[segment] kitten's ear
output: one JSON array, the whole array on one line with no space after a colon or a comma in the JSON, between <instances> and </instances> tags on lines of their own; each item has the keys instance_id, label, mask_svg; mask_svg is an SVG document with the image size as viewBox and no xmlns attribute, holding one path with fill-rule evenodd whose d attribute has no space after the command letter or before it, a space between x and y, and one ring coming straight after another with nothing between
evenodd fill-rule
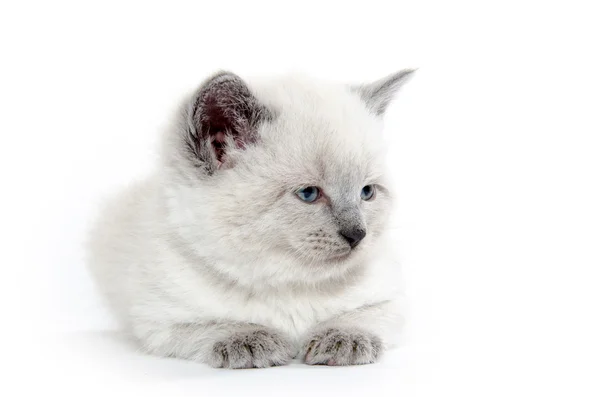
<instances>
[{"instance_id":1,"label":"kitten's ear","mask_svg":"<svg viewBox=\"0 0 600 397\"><path fill-rule=\"evenodd\" d=\"M257 141L258 137L257 129L260 123L272 118L271 112L256 99L245 82L238 76L229 72L219 72L206 80L196 92L189 103L186 110L186 126L185 143L194 164L197 168L202 168L210 175L225 165L229 166L228 153L233 147L240 149Z\"/></svg>"},{"instance_id":2,"label":"kitten's ear","mask_svg":"<svg viewBox=\"0 0 600 397\"><path fill-rule=\"evenodd\" d=\"M358 93L369 109L375 114L379 116L384 114L388 106L394 98L397 92L413 75L416 70L414 69L404 69L374 82L357 86L352 86L351 88L354 92Z\"/></svg>"}]
</instances>

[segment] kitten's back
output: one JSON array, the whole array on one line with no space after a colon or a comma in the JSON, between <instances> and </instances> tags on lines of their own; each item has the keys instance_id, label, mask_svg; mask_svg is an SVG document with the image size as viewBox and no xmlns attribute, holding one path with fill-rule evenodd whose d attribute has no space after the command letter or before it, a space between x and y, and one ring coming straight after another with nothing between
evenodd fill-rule
<instances>
[{"instance_id":1,"label":"kitten's back","mask_svg":"<svg viewBox=\"0 0 600 397\"><path fill-rule=\"evenodd\" d=\"M88 257L87 263L98 288L120 320L125 321L128 317L136 287L134 283L138 269L138 263L152 255L153 247L151 233L156 228L151 225L154 221L151 215L156 204L154 183L151 179L132 184L115 196L107 200L101 210L90 233L87 247Z\"/></svg>"}]
</instances>

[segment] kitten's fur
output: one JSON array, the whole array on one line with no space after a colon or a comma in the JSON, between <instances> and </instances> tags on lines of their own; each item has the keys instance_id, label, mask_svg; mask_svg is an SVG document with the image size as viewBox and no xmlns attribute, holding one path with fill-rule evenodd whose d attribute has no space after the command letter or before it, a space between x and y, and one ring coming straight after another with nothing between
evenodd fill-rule
<instances>
[{"instance_id":1,"label":"kitten's fur","mask_svg":"<svg viewBox=\"0 0 600 397\"><path fill-rule=\"evenodd\" d=\"M384 228L390 213L392 195L385 177L384 150L381 135L383 113L396 92L413 71L404 70L362 87L328 84L297 76L250 82L225 71L210 77L183 105L162 143L161 168L153 177L128 189L106 206L90 237L89 262L96 281L124 326L148 353L191 359L216 367L239 368L282 365L298 355L308 364L350 365L375 362L393 342L399 324L397 264L387 256ZM299 187L320 186L325 196L310 205L294 195ZM353 250L339 234L342 230L366 230L366 238ZM368 202L360 199L361 188L369 183L377 186L376 197Z\"/></svg>"}]
</instances>

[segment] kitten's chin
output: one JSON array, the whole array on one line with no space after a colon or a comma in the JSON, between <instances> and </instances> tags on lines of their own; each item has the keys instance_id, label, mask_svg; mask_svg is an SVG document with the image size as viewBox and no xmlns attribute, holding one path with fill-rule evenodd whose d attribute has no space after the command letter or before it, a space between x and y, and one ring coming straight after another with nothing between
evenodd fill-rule
<instances>
[{"instance_id":1,"label":"kitten's chin","mask_svg":"<svg viewBox=\"0 0 600 397\"><path fill-rule=\"evenodd\" d=\"M372 251L373 247L369 244L362 244L355 248L344 252L340 254L333 254L327 257L323 262L327 265L334 265L342 267L344 266L349 267L353 266L355 263L363 261Z\"/></svg>"},{"instance_id":2,"label":"kitten's chin","mask_svg":"<svg viewBox=\"0 0 600 397\"><path fill-rule=\"evenodd\" d=\"M326 263L343 264L347 262L352 258L354 257L353 252L351 251L347 251L349 252L339 255L331 256L326 259L325 261Z\"/></svg>"}]
</instances>

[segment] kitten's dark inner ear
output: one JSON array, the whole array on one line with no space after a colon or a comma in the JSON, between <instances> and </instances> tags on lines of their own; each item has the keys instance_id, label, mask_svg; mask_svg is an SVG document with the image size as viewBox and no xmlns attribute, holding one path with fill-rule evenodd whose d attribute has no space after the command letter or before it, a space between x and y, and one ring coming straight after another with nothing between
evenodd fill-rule
<instances>
[{"instance_id":1,"label":"kitten's dark inner ear","mask_svg":"<svg viewBox=\"0 0 600 397\"><path fill-rule=\"evenodd\" d=\"M272 118L271 112L256 99L244 81L235 74L227 72L221 72L208 79L199 89L191 102L191 108L188 114L189 139L188 146L195 157L194 162L200 165L210 174L228 163L228 153L233 147L243 148L258 141L258 129L259 124Z\"/></svg>"}]
</instances>

